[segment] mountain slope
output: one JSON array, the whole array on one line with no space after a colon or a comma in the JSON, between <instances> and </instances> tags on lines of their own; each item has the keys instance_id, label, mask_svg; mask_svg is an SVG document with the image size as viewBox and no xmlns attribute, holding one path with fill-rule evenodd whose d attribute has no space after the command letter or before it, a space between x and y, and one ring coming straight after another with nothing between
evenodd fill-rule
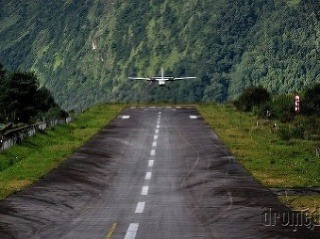
<instances>
[{"instance_id":1,"label":"mountain slope","mask_svg":"<svg viewBox=\"0 0 320 239\"><path fill-rule=\"evenodd\" d=\"M52 91L57 101L66 108L85 108L94 103L102 101L167 101L171 102L220 101L236 97L244 87L254 84L261 84L274 92L292 92L320 79L319 48L320 27L318 19L319 2L313 0L305 1L293 0L289 1L271 0L219 0L215 1L203 0L184 1L170 0L129 1L119 0L62 0L34 1L0 0L0 60L7 67L12 68L33 69L40 77L44 85ZM165 72L176 76L195 75L199 78L193 81L171 83L168 89L160 89L144 82L129 82L126 78L130 75L147 76L158 75L161 67L165 67Z\"/></svg>"}]
</instances>

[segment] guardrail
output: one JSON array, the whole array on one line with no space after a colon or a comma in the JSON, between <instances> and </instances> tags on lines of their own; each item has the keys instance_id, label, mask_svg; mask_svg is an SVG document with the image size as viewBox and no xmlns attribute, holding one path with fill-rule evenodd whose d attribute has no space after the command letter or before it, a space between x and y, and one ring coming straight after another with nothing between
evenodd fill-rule
<instances>
[{"instance_id":1,"label":"guardrail","mask_svg":"<svg viewBox=\"0 0 320 239\"><path fill-rule=\"evenodd\" d=\"M20 143L24 140L29 137L31 137L37 133L38 131L47 129L52 127L56 125L60 125L70 123L72 119L71 117L66 117L68 118L49 120L51 121L41 122L33 125L25 126L19 128L6 131L3 135L0 135L0 152L2 152L7 149L15 145Z\"/></svg>"}]
</instances>

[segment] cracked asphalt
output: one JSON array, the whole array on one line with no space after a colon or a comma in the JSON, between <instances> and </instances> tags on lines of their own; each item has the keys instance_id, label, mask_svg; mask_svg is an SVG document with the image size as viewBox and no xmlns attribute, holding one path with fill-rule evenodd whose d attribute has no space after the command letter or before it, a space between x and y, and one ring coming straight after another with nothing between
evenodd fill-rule
<instances>
[{"instance_id":1,"label":"cracked asphalt","mask_svg":"<svg viewBox=\"0 0 320 239\"><path fill-rule=\"evenodd\" d=\"M319 230L304 216L291 211L279 202L273 193L256 182L244 168L238 163L218 137L202 119L197 111L193 108L150 107L148 108L129 108L96 135L59 167L33 185L0 202L0 238L34 238L87 238L127 238L268 238L319 238Z\"/></svg>"}]
</instances>

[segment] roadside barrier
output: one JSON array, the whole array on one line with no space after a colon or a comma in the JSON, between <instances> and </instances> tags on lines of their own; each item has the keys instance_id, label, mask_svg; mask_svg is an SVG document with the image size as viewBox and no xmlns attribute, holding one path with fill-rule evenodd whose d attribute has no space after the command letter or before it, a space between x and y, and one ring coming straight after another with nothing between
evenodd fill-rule
<instances>
[{"instance_id":1,"label":"roadside barrier","mask_svg":"<svg viewBox=\"0 0 320 239\"><path fill-rule=\"evenodd\" d=\"M51 121L41 122L33 125L25 126L19 128L6 131L3 135L0 135L0 152L2 152L7 149L15 145L20 143L24 140L29 137L31 137L37 133L37 132L54 127L56 125L61 125L70 123L72 119L71 117L66 117L68 118L49 120Z\"/></svg>"}]
</instances>

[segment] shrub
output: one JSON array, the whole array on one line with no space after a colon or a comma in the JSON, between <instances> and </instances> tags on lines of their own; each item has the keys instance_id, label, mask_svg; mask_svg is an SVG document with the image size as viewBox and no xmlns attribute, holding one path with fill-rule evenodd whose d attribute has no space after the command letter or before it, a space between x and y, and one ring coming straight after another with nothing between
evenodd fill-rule
<instances>
[{"instance_id":1,"label":"shrub","mask_svg":"<svg viewBox=\"0 0 320 239\"><path fill-rule=\"evenodd\" d=\"M277 132L277 133L281 140L288 141L289 141L291 137L291 133L289 127L283 126L281 126Z\"/></svg>"},{"instance_id":2,"label":"shrub","mask_svg":"<svg viewBox=\"0 0 320 239\"><path fill-rule=\"evenodd\" d=\"M291 122L294 118L294 114L291 112L285 111L281 113L280 118L280 122L285 123Z\"/></svg>"},{"instance_id":3,"label":"shrub","mask_svg":"<svg viewBox=\"0 0 320 239\"><path fill-rule=\"evenodd\" d=\"M267 90L260 86L258 87L251 87L246 89L239 97L235 102L235 106L240 110L243 111L252 111L254 106L255 107L259 107L270 100L271 99L270 94Z\"/></svg>"},{"instance_id":4,"label":"shrub","mask_svg":"<svg viewBox=\"0 0 320 239\"><path fill-rule=\"evenodd\" d=\"M303 95L302 108L301 106L302 112L303 114L308 115L315 115L320 116L320 84L317 84L312 87L308 89L306 89Z\"/></svg>"},{"instance_id":5,"label":"shrub","mask_svg":"<svg viewBox=\"0 0 320 239\"><path fill-rule=\"evenodd\" d=\"M316 140L320 138L320 119L315 116L297 116L294 121L292 125L292 137L297 138L311 139Z\"/></svg>"},{"instance_id":6,"label":"shrub","mask_svg":"<svg viewBox=\"0 0 320 239\"><path fill-rule=\"evenodd\" d=\"M297 124L299 125L294 125L291 131L291 135L293 138L297 138L302 139L305 137L305 126L302 124Z\"/></svg>"},{"instance_id":7,"label":"shrub","mask_svg":"<svg viewBox=\"0 0 320 239\"><path fill-rule=\"evenodd\" d=\"M279 95L275 97L274 97L271 103L271 110L274 117L279 119L283 122L288 122L292 120L293 120L295 114L294 109L294 99L292 95Z\"/></svg>"},{"instance_id":8,"label":"shrub","mask_svg":"<svg viewBox=\"0 0 320 239\"><path fill-rule=\"evenodd\" d=\"M253 111L254 114L262 118L266 118L270 119L274 118L274 114L273 116L272 111L271 102L269 101L267 102L266 102L259 106L254 106L252 111ZM269 114L267 113L268 111L269 113Z\"/></svg>"}]
</instances>

